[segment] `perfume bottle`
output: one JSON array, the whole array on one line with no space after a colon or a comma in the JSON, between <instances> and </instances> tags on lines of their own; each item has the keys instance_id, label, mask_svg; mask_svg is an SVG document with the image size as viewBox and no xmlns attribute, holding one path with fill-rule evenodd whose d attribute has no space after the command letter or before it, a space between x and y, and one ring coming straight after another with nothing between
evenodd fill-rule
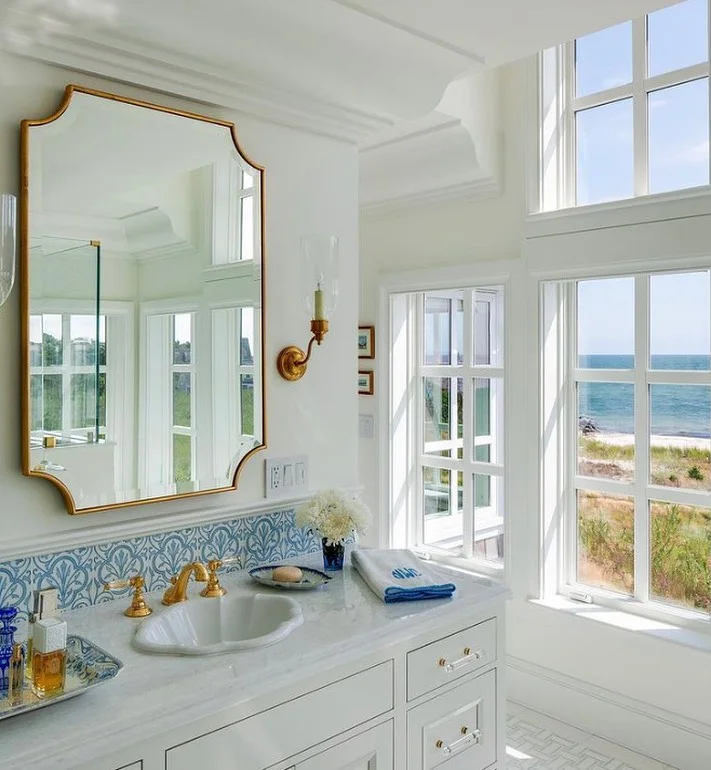
<instances>
[{"instance_id":1,"label":"perfume bottle","mask_svg":"<svg viewBox=\"0 0 711 770\"><path fill-rule=\"evenodd\" d=\"M13 607L0 607L0 699L8 693L10 678L10 660L12 656L14 640L14 634L17 629L11 623L18 613L17 609Z\"/></svg>"},{"instance_id":2,"label":"perfume bottle","mask_svg":"<svg viewBox=\"0 0 711 770\"><path fill-rule=\"evenodd\" d=\"M32 609L29 615L27 629L26 659L25 664L26 676L31 682L32 676L33 642L34 626L37 620L49 617L56 617L58 610L58 589L53 587L33 591L33 604Z\"/></svg>"},{"instance_id":3,"label":"perfume bottle","mask_svg":"<svg viewBox=\"0 0 711 770\"><path fill-rule=\"evenodd\" d=\"M23 702L25 679L25 660L23 646L19 643L15 643L10 661L9 674L9 683L8 698L10 705L14 706L21 705Z\"/></svg>"},{"instance_id":4,"label":"perfume bottle","mask_svg":"<svg viewBox=\"0 0 711 770\"><path fill-rule=\"evenodd\" d=\"M38 619L34 625L32 675L32 689L37 697L44 698L63 693L65 684L66 670L66 652L67 626L66 622L55 618Z\"/></svg>"}]
</instances>

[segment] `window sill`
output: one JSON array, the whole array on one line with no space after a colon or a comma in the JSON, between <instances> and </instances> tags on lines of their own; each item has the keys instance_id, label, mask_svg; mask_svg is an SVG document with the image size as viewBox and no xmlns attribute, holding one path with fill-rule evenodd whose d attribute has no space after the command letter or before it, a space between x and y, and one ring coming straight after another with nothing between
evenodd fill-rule
<instances>
[{"instance_id":1,"label":"window sill","mask_svg":"<svg viewBox=\"0 0 711 770\"><path fill-rule=\"evenodd\" d=\"M633 613L619 610L601 605L576 602L561 595L557 595L546 599L529 600L530 604L581 618L592 622L596 622L624 630L642 634L665 641L702 651L711 653L711 634L679 625L672 622L664 622Z\"/></svg>"},{"instance_id":2,"label":"window sill","mask_svg":"<svg viewBox=\"0 0 711 770\"><path fill-rule=\"evenodd\" d=\"M531 213L525 219L525 237L529 239L580 231L619 227L636 224L652 223L656 221L708 215L711 214L711 186L702 186L681 191L636 197L617 201Z\"/></svg>"}]
</instances>

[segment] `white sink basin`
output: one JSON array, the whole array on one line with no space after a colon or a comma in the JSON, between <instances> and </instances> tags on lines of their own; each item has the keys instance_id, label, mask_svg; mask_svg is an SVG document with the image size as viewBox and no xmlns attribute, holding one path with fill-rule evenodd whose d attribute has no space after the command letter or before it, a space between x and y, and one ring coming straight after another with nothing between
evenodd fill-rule
<instances>
[{"instance_id":1,"label":"white sink basin","mask_svg":"<svg viewBox=\"0 0 711 770\"><path fill-rule=\"evenodd\" d=\"M267 646L283 639L304 621L299 603L288 597L259 594L252 595L238 594L215 598L194 598L189 601L171 606L159 614L145 620L138 629L134 638L134 645L145 652L191 655L202 655Z\"/></svg>"}]
</instances>

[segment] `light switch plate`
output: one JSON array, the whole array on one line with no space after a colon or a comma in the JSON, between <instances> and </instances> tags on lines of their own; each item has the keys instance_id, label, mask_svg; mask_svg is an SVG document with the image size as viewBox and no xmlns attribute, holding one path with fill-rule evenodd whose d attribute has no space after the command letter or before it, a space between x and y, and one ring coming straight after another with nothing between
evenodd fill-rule
<instances>
[{"instance_id":1,"label":"light switch plate","mask_svg":"<svg viewBox=\"0 0 711 770\"><path fill-rule=\"evenodd\" d=\"M359 437L370 439L374 438L374 416L366 414L359 414Z\"/></svg>"},{"instance_id":2,"label":"light switch plate","mask_svg":"<svg viewBox=\"0 0 711 770\"><path fill-rule=\"evenodd\" d=\"M267 498L290 497L303 496L308 490L308 455L300 455L291 457L279 458L266 458L265 463L265 494Z\"/></svg>"}]
</instances>

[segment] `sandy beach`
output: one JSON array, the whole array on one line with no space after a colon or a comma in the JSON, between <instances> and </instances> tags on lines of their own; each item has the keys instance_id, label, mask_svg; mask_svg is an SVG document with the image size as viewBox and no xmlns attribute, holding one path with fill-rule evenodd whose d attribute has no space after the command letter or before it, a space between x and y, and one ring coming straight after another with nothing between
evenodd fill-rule
<instances>
[{"instance_id":1,"label":"sandy beach","mask_svg":"<svg viewBox=\"0 0 711 770\"><path fill-rule=\"evenodd\" d=\"M651 445L655 446L670 447L684 449L698 449L706 451L711 451L711 439L707 438L653 435L651 437ZM629 446L634 444L634 435L630 434L599 431L586 436L586 438L603 442L608 444L620 446Z\"/></svg>"}]
</instances>

